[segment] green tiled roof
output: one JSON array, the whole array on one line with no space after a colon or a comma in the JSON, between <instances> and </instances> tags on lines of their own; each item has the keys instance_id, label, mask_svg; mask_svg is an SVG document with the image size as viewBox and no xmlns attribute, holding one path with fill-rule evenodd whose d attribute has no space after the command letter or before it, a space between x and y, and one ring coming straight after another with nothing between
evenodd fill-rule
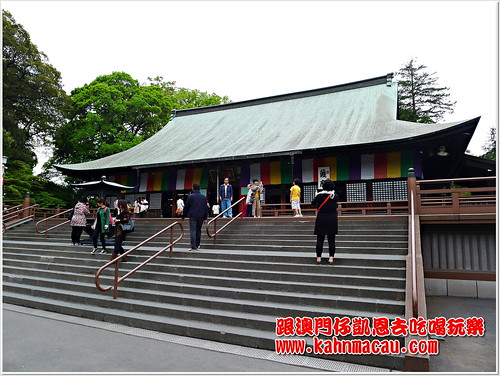
<instances>
[{"instance_id":1,"label":"green tiled roof","mask_svg":"<svg viewBox=\"0 0 500 376\"><path fill-rule=\"evenodd\" d=\"M467 121L442 124L422 124L396 120L397 102L397 84L390 82L389 75L349 84L211 107L178 111L174 119L156 134L133 148L101 159L83 163L55 166L64 171L77 171L161 166L232 159L242 159L287 154L294 151L362 145L406 140L453 128Z\"/></svg>"}]
</instances>

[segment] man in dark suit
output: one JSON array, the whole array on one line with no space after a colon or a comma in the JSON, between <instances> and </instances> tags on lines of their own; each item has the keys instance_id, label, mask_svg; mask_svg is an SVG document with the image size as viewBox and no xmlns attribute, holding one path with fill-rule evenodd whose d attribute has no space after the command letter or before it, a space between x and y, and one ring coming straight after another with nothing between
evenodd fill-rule
<instances>
[{"instance_id":1,"label":"man in dark suit","mask_svg":"<svg viewBox=\"0 0 500 376\"><path fill-rule=\"evenodd\" d=\"M201 239L201 230L204 220L206 220L208 216L208 206L206 197L200 193L200 184L193 184L193 192L188 196L182 215L182 219L188 216L190 225L190 232L191 246L190 251L195 251L199 248Z\"/></svg>"}]
</instances>

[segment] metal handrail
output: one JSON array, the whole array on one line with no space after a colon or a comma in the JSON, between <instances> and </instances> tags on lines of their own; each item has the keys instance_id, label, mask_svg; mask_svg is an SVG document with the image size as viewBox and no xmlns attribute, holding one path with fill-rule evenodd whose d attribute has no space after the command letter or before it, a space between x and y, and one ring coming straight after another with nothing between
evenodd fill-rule
<instances>
[{"instance_id":1,"label":"metal handrail","mask_svg":"<svg viewBox=\"0 0 500 376\"><path fill-rule=\"evenodd\" d=\"M35 227L35 231L40 234L44 234L46 238L48 236L47 233L72 221L66 220L61 223L56 225L49 228L48 227L48 221L52 219L56 218L62 215L66 214L72 210L74 209L72 208L71 208L41 220L36 223ZM37 228L41 223L45 223L45 230L41 231Z\"/></svg>"},{"instance_id":2,"label":"metal handrail","mask_svg":"<svg viewBox=\"0 0 500 376\"><path fill-rule=\"evenodd\" d=\"M175 222L170 225L122 254L116 258L108 262L98 270L95 276L95 283L97 288L101 291L108 291L113 287L102 287L99 282L99 278L103 271L113 264L115 264L114 283L113 288L114 286L113 298L117 299L118 284L127 278L164 252L170 247L169 257L172 257L173 245L180 241L184 234L184 226L179 222ZM120 278L118 277L119 271L119 261L128 255L157 237L170 229L170 244L165 247L136 267L124 275ZM174 241L173 238L173 229L175 225L179 225L181 230L180 236Z\"/></svg>"},{"instance_id":3,"label":"metal handrail","mask_svg":"<svg viewBox=\"0 0 500 376\"><path fill-rule=\"evenodd\" d=\"M218 233L219 233L235 220L243 215L242 211L235 216L223 226L217 230L217 220L220 217L230 209L238 204L247 198L244 196L237 201L208 222L207 223L206 228L206 232L209 237L214 239L214 244L216 244L216 238ZM210 235L210 229L209 227L212 222L214 223L214 233Z\"/></svg>"}]
</instances>

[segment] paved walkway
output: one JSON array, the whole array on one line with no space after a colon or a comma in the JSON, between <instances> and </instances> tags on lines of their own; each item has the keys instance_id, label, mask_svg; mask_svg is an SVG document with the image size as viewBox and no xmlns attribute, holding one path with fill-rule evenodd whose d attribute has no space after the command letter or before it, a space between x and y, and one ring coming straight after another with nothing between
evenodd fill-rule
<instances>
[{"instance_id":1,"label":"paved walkway","mask_svg":"<svg viewBox=\"0 0 500 376\"><path fill-rule=\"evenodd\" d=\"M251 349L238 346L226 345L138 329L5 304L3 308L3 343L2 372L68 372L108 374L112 372L145 372L178 373L185 372L206 373L210 372L229 373L244 372L290 374L330 373L334 371L344 373L359 373L386 372L390 370L352 365L344 363L294 356L279 356L270 351ZM432 297L428 299L428 317L484 317L486 329L484 337L446 337L444 341L440 341L440 355L430 357L430 372L496 372L496 301L487 299Z\"/></svg>"},{"instance_id":2,"label":"paved walkway","mask_svg":"<svg viewBox=\"0 0 500 376\"><path fill-rule=\"evenodd\" d=\"M458 297L428 297L427 302L428 318L432 318L440 316L451 318L483 317L485 325L485 333L483 337L445 337L444 341L439 341L440 347L440 354L435 356L430 356L430 371L451 373L460 372L499 372L496 368L496 354L498 342L497 333L497 317L496 313L497 305L497 300L491 299L462 298Z\"/></svg>"}]
</instances>

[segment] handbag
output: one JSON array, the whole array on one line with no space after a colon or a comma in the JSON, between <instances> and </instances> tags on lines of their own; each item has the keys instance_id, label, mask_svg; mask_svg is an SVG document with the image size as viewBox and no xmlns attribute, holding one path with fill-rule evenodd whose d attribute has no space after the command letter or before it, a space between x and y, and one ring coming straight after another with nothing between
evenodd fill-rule
<instances>
[{"instance_id":1,"label":"handbag","mask_svg":"<svg viewBox=\"0 0 500 376\"><path fill-rule=\"evenodd\" d=\"M126 223L124 223L120 224L121 228L124 233L130 233L134 231L135 225L135 221L131 220L130 220Z\"/></svg>"}]
</instances>

